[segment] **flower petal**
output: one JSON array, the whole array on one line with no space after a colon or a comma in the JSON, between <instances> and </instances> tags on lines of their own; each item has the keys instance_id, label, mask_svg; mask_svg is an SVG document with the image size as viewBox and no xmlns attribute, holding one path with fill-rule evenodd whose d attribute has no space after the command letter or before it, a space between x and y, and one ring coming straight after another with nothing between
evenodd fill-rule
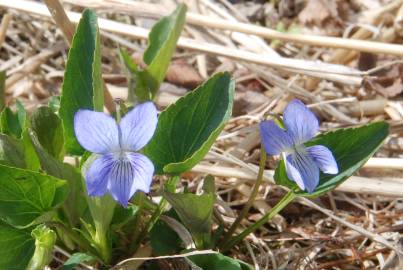
<instances>
[{"instance_id":1,"label":"flower petal","mask_svg":"<svg viewBox=\"0 0 403 270\"><path fill-rule=\"evenodd\" d=\"M320 172L318 167L315 163L306 152L298 151L294 152L296 153L290 154L286 158L286 170L288 178L296 182L299 187L303 190L305 190L310 193L314 191L317 186L319 182L319 176Z\"/></svg>"},{"instance_id":2,"label":"flower petal","mask_svg":"<svg viewBox=\"0 0 403 270\"><path fill-rule=\"evenodd\" d=\"M287 106L284 111L283 118L284 124L287 130L290 134L293 139L295 144L298 145L303 143L309 140L315 136L319 129L319 123L317 118L312 111L309 110L300 100L294 99Z\"/></svg>"},{"instance_id":3,"label":"flower petal","mask_svg":"<svg viewBox=\"0 0 403 270\"><path fill-rule=\"evenodd\" d=\"M146 103L139 104L133 109L125 115L122 119L120 123L121 135L121 145L122 149L133 151L137 151L142 148L146 145L153 135L155 131L157 123L157 111L155 105L151 102L144 102Z\"/></svg>"},{"instance_id":4,"label":"flower petal","mask_svg":"<svg viewBox=\"0 0 403 270\"><path fill-rule=\"evenodd\" d=\"M338 166L336 161L331 151L326 147L322 145L316 145L311 147L307 147L306 150L310 156L314 161L320 169L323 172L329 174L337 174L339 170L338 171Z\"/></svg>"},{"instance_id":5,"label":"flower petal","mask_svg":"<svg viewBox=\"0 0 403 270\"><path fill-rule=\"evenodd\" d=\"M115 120L107 114L100 112L96 112L88 110L80 110L75 113L74 120L74 128L77 139L81 146L87 150L94 153L103 154L108 152L115 151L119 148L119 134L118 127Z\"/></svg>"},{"instance_id":6,"label":"flower petal","mask_svg":"<svg viewBox=\"0 0 403 270\"><path fill-rule=\"evenodd\" d=\"M126 153L126 157L116 161L111 171L108 183L108 189L115 200L119 202L122 206L127 207L129 200L137 190L141 190L145 192L149 192L150 187L154 170L154 166L148 158L143 155L136 153Z\"/></svg>"},{"instance_id":7,"label":"flower petal","mask_svg":"<svg viewBox=\"0 0 403 270\"><path fill-rule=\"evenodd\" d=\"M107 190L107 186L110 173L114 163L115 163L115 159L112 154L106 154L98 157L91 163L86 173L86 180L87 192L89 196L101 196L105 194Z\"/></svg>"},{"instance_id":8,"label":"flower petal","mask_svg":"<svg viewBox=\"0 0 403 270\"><path fill-rule=\"evenodd\" d=\"M287 148L292 147L293 143L289 135L285 130L281 128L272 120L267 120L269 121L264 121L260 123L260 130L261 136L266 152L270 155L277 155L282 152Z\"/></svg>"}]
</instances>

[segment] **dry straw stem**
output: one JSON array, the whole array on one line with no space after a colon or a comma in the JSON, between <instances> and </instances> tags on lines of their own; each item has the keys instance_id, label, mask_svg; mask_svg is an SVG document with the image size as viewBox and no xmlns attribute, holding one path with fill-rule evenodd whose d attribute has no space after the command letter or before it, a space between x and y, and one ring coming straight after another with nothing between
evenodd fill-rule
<instances>
[{"instance_id":1,"label":"dry straw stem","mask_svg":"<svg viewBox=\"0 0 403 270\"><path fill-rule=\"evenodd\" d=\"M284 33L268 28L245 23L214 18L194 13L188 12L186 19L188 23L203 27L220 29L244 33L258 36L272 40L275 39L283 41L323 47L336 48L374 53L389 54L403 56L403 46L401 45L369 41L331 37L313 35ZM116 0L98 0L86 1L68 0L67 2L83 5L101 8L110 7L120 11L125 11L142 15L147 14L157 18L167 14L160 5L145 3L138 1ZM388 10L397 9L403 2L403 0L399 0L393 2L382 9L382 13Z\"/></svg>"},{"instance_id":2,"label":"dry straw stem","mask_svg":"<svg viewBox=\"0 0 403 270\"><path fill-rule=\"evenodd\" d=\"M334 64L330 64L318 61L313 61L297 59L292 59L281 57L276 57L254 53L247 51L227 47L206 42L202 42L187 38L181 37L178 42L178 46L183 48L225 57L241 61L291 70L295 72L333 81L339 82L345 84L357 86L361 85L363 79L362 76L363 73L355 69L340 65ZM100 29L138 39L148 39L149 30L143 28L114 21L100 18L98 21ZM11 8L32 14L39 15L43 17L51 17L46 7L42 4L30 1L20 0L9 1L5 0L0 0L0 6ZM69 18L74 24L79 21L81 14L73 12L66 12Z\"/></svg>"},{"instance_id":3,"label":"dry straw stem","mask_svg":"<svg viewBox=\"0 0 403 270\"><path fill-rule=\"evenodd\" d=\"M372 178L352 176L335 189L338 191L350 192L355 193L379 195L393 197L403 197L403 181L394 181L387 178L380 180ZM210 174L216 176L242 179L255 181L257 170L254 172L248 169L218 165L215 166L200 164L195 166L192 170L194 172L206 174ZM274 183L273 176L275 171L271 170L265 170L265 180Z\"/></svg>"},{"instance_id":4,"label":"dry straw stem","mask_svg":"<svg viewBox=\"0 0 403 270\"><path fill-rule=\"evenodd\" d=\"M11 20L11 15L9 14L5 14L2 19L0 27L0 48L1 48L6 36L6 34L10 20Z\"/></svg>"},{"instance_id":5,"label":"dry straw stem","mask_svg":"<svg viewBox=\"0 0 403 270\"><path fill-rule=\"evenodd\" d=\"M57 26L60 28L69 44L71 44L75 31L75 27L73 23L69 19L61 4L58 0L44 0ZM116 107L112 97L106 86L104 82L104 98L105 106L109 112L114 112Z\"/></svg>"}]
</instances>

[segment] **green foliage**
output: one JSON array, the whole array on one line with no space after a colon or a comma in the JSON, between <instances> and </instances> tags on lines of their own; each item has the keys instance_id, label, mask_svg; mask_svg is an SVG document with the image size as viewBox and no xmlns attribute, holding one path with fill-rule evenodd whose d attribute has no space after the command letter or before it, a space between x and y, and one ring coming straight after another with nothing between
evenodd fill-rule
<instances>
[{"instance_id":1,"label":"green foliage","mask_svg":"<svg viewBox=\"0 0 403 270\"><path fill-rule=\"evenodd\" d=\"M70 48L65 71L61 97L59 114L63 122L65 145L67 153L81 155L84 151L77 141L74 131L74 114L80 109L92 109L99 111L103 111L103 84L101 72L101 63L100 40L96 14L90 10L85 10L79 23Z\"/></svg>"},{"instance_id":2,"label":"green foliage","mask_svg":"<svg viewBox=\"0 0 403 270\"><path fill-rule=\"evenodd\" d=\"M204 270L246 270L253 269L253 268L246 264L238 260L236 260L219 253L215 253L213 254L197 255L189 257L189 259Z\"/></svg>"},{"instance_id":3,"label":"green foliage","mask_svg":"<svg viewBox=\"0 0 403 270\"><path fill-rule=\"evenodd\" d=\"M164 198L170 203L175 210L183 224L190 230L197 246L201 248L208 247L211 242L211 235L210 235L212 223L212 217L215 200L215 193L214 182L212 183L215 179L208 178L204 185L205 194L198 195L190 193L186 193L182 194L165 191L163 193Z\"/></svg>"},{"instance_id":4,"label":"green foliage","mask_svg":"<svg viewBox=\"0 0 403 270\"><path fill-rule=\"evenodd\" d=\"M76 269L76 265L77 266L81 263L83 263L93 261L96 259L91 255L84 253L74 253L63 265L61 268L61 270L72 270Z\"/></svg>"},{"instance_id":5,"label":"green foliage","mask_svg":"<svg viewBox=\"0 0 403 270\"><path fill-rule=\"evenodd\" d=\"M0 134L0 164L9 166L13 167L24 168L26 167L25 158L24 148L22 143L20 141L9 136L8 135Z\"/></svg>"},{"instance_id":6,"label":"green foliage","mask_svg":"<svg viewBox=\"0 0 403 270\"><path fill-rule=\"evenodd\" d=\"M56 233L51 229L42 224L38 226L33 230L31 234L35 239L35 250L34 254L29 263L27 270L41 270L51 262L53 258L53 250L56 240Z\"/></svg>"},{"instance_id":7,"label":"green foliage","mask_svg":"<svg viewBox=\"0 0 403 270\"><path fill-rule=\"evenodd\" d=\"M171 15L164 17L157 23L152 28L149 35L149 43L143 57L144 61L148 66L141 70L126 51L122 49L120 51L120 56L121 60L125 66L128 74L129 88L128 100L133 103L136 97L139 102L150 100L155 98L161 83L163 81L173 54L175 50L177 42L179 38L185 22L186 11L187 9L185 5L181 3Z\"/></svg>"},{"instance_id":8,"label":"green foliage","mask_svg":"<svg viewBox=\"0 0 403 270\"><path fill-rule=\"evenodd\" d=\"M181 250L181 246L182 242L180 238L175 231L170 228L164 221L158 220L150 232L150 243L156 256L161 256L170 254L177 253ZM179 220L179 218L175 211L172 209L164 214L168 216Z\"/></svg>"},{"instance_id":9,"label":"green foliage","mask_svg":"<svg viewBox=\"0 0 403 270\"><path fill-rule=\"evenodd\" d=\"M16 138L20 138L22 132L25 127L26 121L26 113L25 109L22 104L18 101L16 101L16 107L17 109L15 113L9 108L7 107L3 110L0 116L0 127L1 133L13 136Z\"/></svg>"},{"instance_id":10,"label":"green foliage","mask_svg":"<svg viewBox=\"0 0 403 270\"><path fill-rule=\"evenodd\" d=\"M0 110L2 111L4 109L5 105L5 88L6 76L6 72L4 71L0 71Z\"/></svg>"},{"instance_id":11,"label":"green foliage","mask_svg":"<svg viewBox=\"0 0 403 270\"><path fill-rule=\"evenodd\" d=\"M39 107L32 115L30 120L32 129L35 133L40 143L45 150L53 157L59 160L63 160L64 154L63 148L64 144L63 130L62 123L59 117L48 107Z\"/></svg>"},{"instance_id":12,"label":"green foliage","mask_svg":"<svg viewBox=\"0 0 403 270\"><path fill-rule=\"evenodd\" d=\"M230 117L232 112L232 108L234 92L234 83L228 73L218 73L196 89L180 99L160 114L157 129L150 143L145 147L144 152L153 162L155 166L157 174L168 173L176 174L184 172L190 169L200 161L204 157Z\"/></svg>"},{"instance_id":13,"label":"green foliage","mask_svg":"<svg viewBox=\"0 0 403 270\"><path fill-rule=\"evenodd\" d=\"M30 236L30 231L17 229L7 224L0 220L0 269L17 270L26 269L30 259L34 252L35 247L35 243L34 239Z\"/></svg>"},{"instance_id":14,"label":"green foliage","mask_svg":"<svg viewBox=\"0 0 403 270\"><path fill-rule=\"evenodd\" d=\"M317 197L335 188L360 168L376 151L381 145L388 134L388 124L384 122L377 122L356 128L342 129L319 135L307 143L306 146L319 145L323 145L329 148L332 152L337 162L340 172L336 175L330 175L321 173L319 185L312 194L300 190L294 182L288 179L285 169L284 161L282 160L276 170L274 177L277 184L283 185L295 190L297 195L309 197Z\"/></svg>"},{"instance_id":15,"label":"green foliage","mask_svg":"<svg viewBox=\"0 0 403 270\"><path fill-rule=\"evenodd\" d=\"M1 219L14 226L25 227L34 223L47 218L47 214L63 202L67 195L68 189L66 182L44 174L26 170L7 167L0 164L0 215Z\"/></svg>"}]
</instances>

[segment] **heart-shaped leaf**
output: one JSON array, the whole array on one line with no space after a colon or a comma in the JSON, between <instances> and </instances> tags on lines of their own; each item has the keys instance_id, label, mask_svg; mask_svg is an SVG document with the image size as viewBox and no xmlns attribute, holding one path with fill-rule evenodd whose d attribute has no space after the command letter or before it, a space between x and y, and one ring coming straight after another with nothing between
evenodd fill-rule
<instances>
[{"instance_id":1,"label":"heart-shaped leaf","mask_svg":"<svg viewBox=\"0 0 403 270\"><path fill-rule=\"evenodd\" d=\"M319 145L323 145L330 149L337 162L339 169L338 175L320 174L320 182L314 192L310 194L297 188L297 185L292 181L288 179L285 169L284 159L281 161L276 169L274 177L277 184L286 186L293 190L300 196L313 197L319 196L335 188L360 168L377 150L388 135L388 124L384 122L378 122L355 128L341 129L320 135L305 144L306 146Z\"/></svg>"},{"instance_id":2,"label":"heart-shaped leaf","mask_svg":"<svg viewBox=\"0 0 403 270\"><path fill-rule=\"evenodd\" d=\"M66 65L61 97L59 114L62 120L64 129L64 137L66 141L66 151L71 154L81 155L84 151L77 141L74 131L74 114L80 109L93 109L97 111L103 111L103 84L101 70L100 38L96 14L90 10L85 10L79 23L75 34L73 38Z\"/></svg>"},{"instance_id":3,"label":"heart-shaped leaf","mask_svg":"<svg viewBox=\"0 0 403 270\"><path fill-rule=\"evenodd\" d=\"M65 181L50 176L35 172L22 169L12 168L0 164L0 219L14 226L23 227L29 226L49 212L55 207L62 203L66 197L68 192L68 187Z\"/></svg>"},{"instance_id":4,"label":"heart-shaped leaf","mask_svg":"<svg viewBox=\"0 0 403 270\"><path fill-rule=\"evenodd\" d=\"M30 234L29 230L23 230L17 229L7 224L0 220L0 269L17 270L26 269L30 259L33 255L35 246L34 241Z\"/></svg>"},{"instance_id":5,"label":"heart-shaped leaf","mask_svg":"<svg viewBox=\"0 0 403 270\"><path fill-rule=\"evenodd\" d=\"M218 73L196 89L180 99L174 104L170 106L164 111L159 116L157 129L152 139L144 150L145 154L153 161L157 174L167 173L178 174L189 170L201 160L209 150L211 146L223 128L226 122L231 117L234 92L234 83L228 73Z\"/></svg>"}]
</instances>

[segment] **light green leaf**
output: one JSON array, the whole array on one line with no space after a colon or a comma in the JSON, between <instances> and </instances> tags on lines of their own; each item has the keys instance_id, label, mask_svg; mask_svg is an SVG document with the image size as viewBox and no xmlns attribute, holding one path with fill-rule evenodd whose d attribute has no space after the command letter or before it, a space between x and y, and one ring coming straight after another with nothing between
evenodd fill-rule
<instances>
[{"instance_id":1,"label":"light green leaf","mask_svg":"<svg viewBox=\"0 0 403 270\"><path fill-rule=\"evenodd\" d=\"M335 188L360 168L377 150L388 135L388 124L384 122L377 122L356 128L342 129L320 135L316 137L312 140L305 144L306 146L319 145L323 145L329 148L332 152L337 162L339 169L338 175L320 174L320 183L314 192L310 194L297 188L296 184L292 181L288 179L285 169L284 161L282 160L276 170L274 178L278 184L286 186L296 191L297 195L309 197L317 197Z\"/></svg>"},{"instance_id":2,"label":"light green leaf","mask_svg":"<svg viewBox=\"0 0 403 270\"><path fill-rule=\"evenodd\" d=\"M31 117L31 128L35 133L39 141L42 146L50 155L59 160L63 160L64 154L63 148L64 144L63 130L62 123L59 117L48 107L40 107L36 110L35 110Z\"/></svg>"},{"instance_id":3,"label":"light green leaf","mask_svg":"<svg viewBox=\"0 0 403 270\"><path fill-rule=\"evenodd\" d=\"M176 44L179 38L185 22L186 12L187 8L184 4L180 4L177 8L171 15L164 17L157 23L153 27L149 35L149 43L143 57L144 61L148 66L148 67L141 71L137 72L137 85L136 94L140 102L149 99L154 99L161 83L164 78L170 63L171 59L176 47Z\"/></svg>"},{"instance_id":4,"label":"light green leaf","mask_svg":"<svg viewBox=\"0 0 403 270\"><path fill-rule=\"evenodd\" d=\"M150 143L145 147L144 152L153 162L158 174L167 173L177 174L189 170L203 158L210 148L228 120L231 117L234 92L234 83L228 73L218 73L196 89L180 99L160 114L156 131Z\"/></svg>"},{"instance_id":5,"label":"light green leaf","mask_svg":"<svg viewBox=\"0 0 403 270\"><path fill-rule=\"evenodd\" d=\"M62 89L59 114L62 120L64 129L64 135L66 142L66 151L71 154L81 155L84 151L78 143L74 131L74 114L80 109L92 109L99 111L103 111L103 84L101 74L101 61L99 33L96 14L90 10L85 10L79 23L71 45L67 60Z\"/></svg>"},{"instance_id":6,"label":"light green leaf","mask_svg":"<svg viewBox=\"0 0 403 270\"><path fill-rule=\"evenodd\" d=\"M30 259L34 252L35 245L34 240L31 236L29 231L17 229L7 224L0 220L0 269L11 270L19 270L26 269Z\"/></svg>"},{"instance_id":7,"label":"light green leaf","mask_svg":"<svg viewBox=\"0 0 403 270\"><path fill-rule=\"evenodd\" d=\"M30 225L43 218L46 218L48 213L54 208L63 202L67 195L68 191L68 187L65 181L60 180L53 177L32 171L15 168L11 168L6 166L0 165L0 216L2 220L14 226L25 227Z\"/></svg>"},{"instance_id":8,"label":"light green leaf","mask_svg":"<svg viewBox=\"0 0 403 270\"><path fill-rule=\"evenodd\" d=\"M56 234L53 230L42 224L33 230L31 234L35 239L35 250L34 254L29 263L27 270L41 270L51 262L53 258L53 249L57 238Z\"/></svg>"},{"instance_id":9,"label":"light green leaf","mask_svg":"<svg viewBox=\"0 0 403 270\"><path fill-rule=\"evenodd\" d=\"M136 63L134 62L132 58L125 49L121 48L119 50L119 54L121 62L124 64L126 70L126 74L128 82L128 95L127 100L132 103L136 100L136 96L140 97L144 97L141 99L146 99L146 96L148 99L149 95L148 92L143 93L141 92L145 89L141 87L137 87L136 81L139 74L139 70Z\"/></svg>"}]
</instances>

